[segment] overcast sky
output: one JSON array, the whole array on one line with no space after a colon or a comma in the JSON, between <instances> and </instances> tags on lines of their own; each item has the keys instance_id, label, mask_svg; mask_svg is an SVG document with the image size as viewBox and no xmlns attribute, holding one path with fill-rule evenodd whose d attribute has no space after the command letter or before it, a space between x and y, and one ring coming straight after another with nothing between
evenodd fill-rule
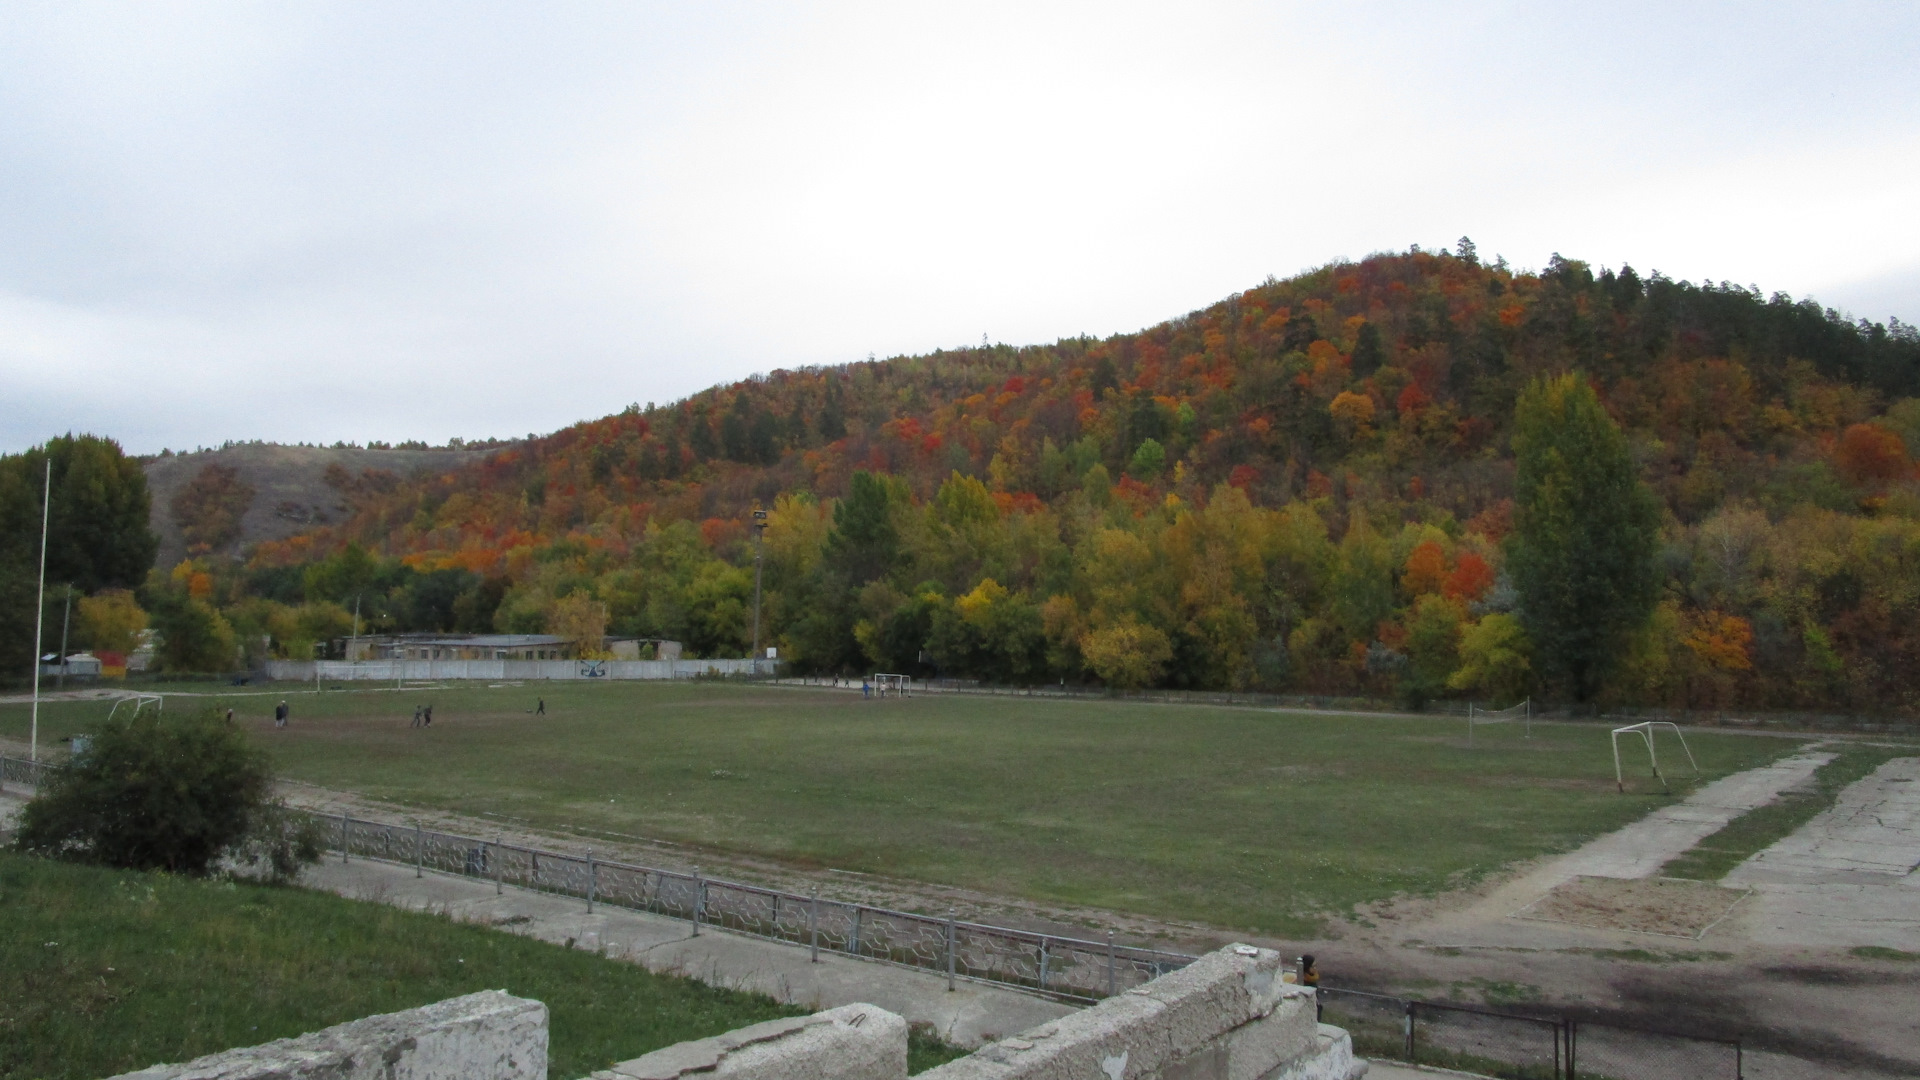
<instances>
[{"instance_id":1,"label":"overcast sky","mask_svg":"<svg viewBox=\"0 0 1920 1080\"><path fill-rule=\"evenodd\" d=\"M768 370L992 341L1025 343L1136 330L1276 276L1379 250L1449 246L1461 235L1525 268L1565 256L1812 297L1861 317L1920 322L1920 11L1919 3L946 3L418 3L98 4L9 0L0 14L0 449L13 452L68 430L110 434L137 453L247 439L326 442L524 435Z\"/></svg>"}]
</instances>

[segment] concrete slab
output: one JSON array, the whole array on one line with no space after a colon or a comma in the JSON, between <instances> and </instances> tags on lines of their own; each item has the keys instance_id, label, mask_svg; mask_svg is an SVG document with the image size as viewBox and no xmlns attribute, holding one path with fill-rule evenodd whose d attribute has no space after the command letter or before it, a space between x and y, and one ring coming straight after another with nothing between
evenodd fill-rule
<instances>
[{"instance_id":1,"label":"concrete slab","mask_svg":"<svg viewBox=\"0 0 1920 1080\"><path fill-rule=\"evenodd\" d=\"M1789 788L1810 781L1816 769L1836 756L1830 753L1801 753L1763 767L1744 771L1709 784L1674 806L1659 809L1639 821L1593 841L1553 863L1553 874L1563 881L1582 876L1635 879L1653 876L1660 867L1742 814L1767 803Z\"/></svg>"},{"instance_id":2,"label":"concrete slab","mask_svg":"<svg viewBox=\"0 0 1920 1080\"><path fill-rule=\"evenodd\" d=\"M1755 891L1739 921L1750 940L1766 944L1838 947L1879 946L1920 953L1920 757L1891 760L1841 792L1834 806L1731 872L1724 883L1752 887Z\"/></svg>"},{"instance_id":3,"label":"concrete slab","mask_svg":"<svg viewBox=\"0 0 1920 1080\"><path fill-rule=\"evenodd\" d=\"M590 915L583 900L508 887L497 892L492 882L429 872L416 879L413 868L365 860L340 863L335 857L303 875L303 884L349 897L413 909L442 912L459 919L639 963L652 970L684 975L715 985L758 992L817 1011L855 1003L869 1003L905 1017L910 1023L930 1023L948 1042L971 1048L1079 1011L1074 1007L1007 988L961 980L950 993L943 975L824 952L814 964L804 948L708 928L694 938L689 922L597 904Z\"/></svg>"},{"instance_id":4,"label":"concrete slab","mask_svg":"<svg viewBox=\"0 0 1920 1080\"><path fill-rule=\"evenodd\" d=\"M1920 865L1920 758L1900 758L1885 763L1872 774L1846 788L1832 806L1791 835L1759 853L1729 876L1731 882L1790 881L1835 871L1857 872L1904 877Z\"/></svg>"}]
</instances>

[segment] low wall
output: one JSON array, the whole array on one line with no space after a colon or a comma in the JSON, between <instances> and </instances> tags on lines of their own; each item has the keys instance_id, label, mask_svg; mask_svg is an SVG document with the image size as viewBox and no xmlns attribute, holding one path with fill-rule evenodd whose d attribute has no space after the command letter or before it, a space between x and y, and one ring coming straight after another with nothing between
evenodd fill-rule
<instances>
[{"instance_id":1,"label":"low wall","mask_svg":"<svg viewBox=\"0 0 1920 1080\"><path fill-rule=\"evenodd\" d=\"M907 1071L908 1025L900 1016L872 1005L852 1004L804 1017L775 1020L735 1030L716 1037L678 1044L592 1074L592 1080L678 1080L695 1076L723 1080L903 1080Z\"/></svg>"},{"instance_id":2,"label":"low wall","mask_svg":"<svg viewBox=\"0 0 1920 1080\"><path fill-rule=\"evenodd\" d=\"M920 1074L926 1080L1358 1080L1368 1066L1353 1057L1350 1038L1342 1029L1316 1023L1314 991L1284 982L1280 954L1247 946L1231 946L1095 1006L990 1045L973 1054ZM906 1080L907 1025L900 1017L870 1005L852 1005L811 1016L756 1025L713 1038L680 1044L594 1074L590 1080L827 1080Z\"/></svg>"},{"instance_id":3,"label":"low wall","mask_svg":"<svg viewBox=\"0 0 1920 1080\"><path fill-rule=\"evenodd\" d=\"M1279 953L1237 944L1207 955L1182 969L921 1074L927 1080L1360 1080L1368 1063L1354 1058L1346 1031L1317 1023L1314 991L1285 982ZM123 1075L113 1080L547 1080L547 1009L540 1003L490 990L404 1012L371 1017L315 1033ZM590 1075L596 1080L907 1080L908 1025L902 1017L873 1005L853 1004L803 1017L780 1019L665 1048Z\"/></svg>"},{"instance_id":4,"label":"low wall","mask_svg":"<svg viewBox=\"0 0 1920 1080\"><path fill-rule=\"evenodd\" d=\"M704 676L774 674L779 661L757 661L749 659L713 659L661 661L614 660L594 661L566 660L465 660L267 661L263 667L269 679L294 682L323 681L422 681L657 680L686 679Z\"/></svg>"},{"instance_id":5,"label":"low wall","mask_svg":"<svg viewBox=\"0 0 1920 1080\"><path fill-rule=\"evenodd\" d=\"M209 1055L184 1064L158 1065L122 1076L115 1080L547 1080L548 1014L545 1004L495 991L484 991L410 1010L368 1017L298 1037Z\"/></svg>"},{"instance_id":6,"label":"low wall","mask_svg":"<svg viewBox=\"0 0 1920 1080\"><path fill-rule=\"evenodd\" d=\"M1174 1080L1260 1080L1314 1056L1319 1047L1313 990L1284 982L1279 953L1236 944L1206 955L1189 966L1104 1001L1094 1007L987 1046L976 1053L921 1074L927 1080Z\"/></svg>"}]
</instances>

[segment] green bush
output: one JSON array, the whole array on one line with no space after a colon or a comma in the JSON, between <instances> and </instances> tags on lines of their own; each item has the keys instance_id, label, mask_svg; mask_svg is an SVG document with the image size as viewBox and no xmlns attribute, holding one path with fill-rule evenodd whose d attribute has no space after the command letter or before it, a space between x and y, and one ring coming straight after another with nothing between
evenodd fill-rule
<instances>
[{"instance_id":1,"label":"green bush","mask_svg":"<svg viewBox=\"0 0 1920 1080\"><path fill-rule=\"evenodd\" d=\"M298 857L303 848L296 831L271 805L272 778L266 755L252 748L243 732L211 711L184 718L153 713L109 725L94 738L91 748L67 768L53 772L22 813L16 844L25 852L127 868L204 875L226 855L243 856L251 838L259 859L264 856L272 871ZM256 833L259 826L269 826L269 836Z\"/></svg>"}]
</instances>

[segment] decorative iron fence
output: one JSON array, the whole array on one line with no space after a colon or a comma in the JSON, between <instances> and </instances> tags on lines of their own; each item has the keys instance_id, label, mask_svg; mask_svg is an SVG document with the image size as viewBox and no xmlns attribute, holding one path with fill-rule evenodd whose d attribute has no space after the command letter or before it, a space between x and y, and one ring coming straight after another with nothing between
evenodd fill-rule
<instances>
[{"instance_id":1,"label":"decorative iron fence","mask_svg":"<svg viewBox=\"0 0 1920 1080\"><path fill-rule=\"evenodd\" d=\"M312 815L321 826L328 850L344 859L369 858L535 890L583 898L589 907L602 904L689 920L695 929L710 926L814 949L929 970L961 978L1015 986L1069 1001L1092 1002L1141 984L1191 963L1193 956L1099 941L1059 936L797 894L685 872L629 864L397 824L338 816Z\"/></svg>"},{"instance_id":2,"label":"decorative iron fence","mask_svg":"<svg viewBox=\"0 0 1920 1080\"><path fill-rule=\"evenodd\" d=\"M1451 1004L1416 1001L1324 986L1318 988L1323 1021L1348 1029L1357 1055L1446 1068L1507 1080L1741 1080L1743 1065L1741 1043L1574 1019L1570 1017L1532 1016Z\"/></svg>"}]
</instances>

